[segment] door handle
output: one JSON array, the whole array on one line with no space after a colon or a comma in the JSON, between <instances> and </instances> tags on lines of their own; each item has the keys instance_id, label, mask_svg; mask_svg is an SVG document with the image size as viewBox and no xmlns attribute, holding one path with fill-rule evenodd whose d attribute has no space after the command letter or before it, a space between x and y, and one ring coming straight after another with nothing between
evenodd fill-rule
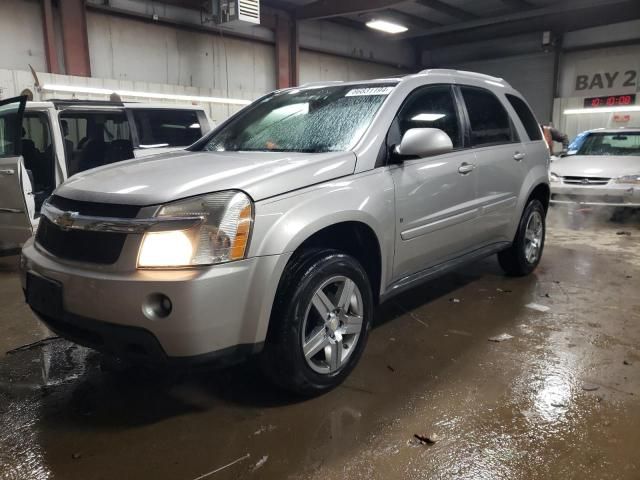
<instances>
[{"instance_id":1,"label":"door handle","mask_svg":"<svg viewBox=\"0 0 640 480\"><path fill-rule=\"evenodd\" d=\"M476 165L474 164L470 164L466 162L464 162L458 167L458 172L463 175L466 175L473 171L476 167Z\"/></svg>"},{"instance_id":2,"label":"door handle","mask_svg":"<svg viewBox=\"0 0 640 480\"><path fill-rule=\"evenodd\" d=\"M11 169L2 169L4 170L0 170L0 175L9 176L13 175L15 174L15 170Z\"/></svg>"},{"instance_id":3,"label":"door handle","mask_svg":"<svg viewBox=\"0 0 640 480\"><path fill-rule=\"evenodd\" d=\"M522 152L515 152L515 154L513 156L514 160L519 161L523 160L526 156L526 153Z\"/></svg>"}]
</instances>

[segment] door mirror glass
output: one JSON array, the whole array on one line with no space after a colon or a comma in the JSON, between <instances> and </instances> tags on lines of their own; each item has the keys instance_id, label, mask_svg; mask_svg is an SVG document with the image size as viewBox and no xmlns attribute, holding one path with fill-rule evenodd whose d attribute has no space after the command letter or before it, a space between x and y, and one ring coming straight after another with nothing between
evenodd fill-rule
<instances>
[{"instance_id":1,"label":"door mirror glass","mask_svg":"<svg viewBox=\"0 0 640 480\"><path fill-rule=\"evenodd\" d=\"M442 130L435 128L413 128L406 131L399 145L394 148L394 153L403 157L426 157L445 153L453 150L453 144L451 138Z\"/></svg>"}]
</instances>

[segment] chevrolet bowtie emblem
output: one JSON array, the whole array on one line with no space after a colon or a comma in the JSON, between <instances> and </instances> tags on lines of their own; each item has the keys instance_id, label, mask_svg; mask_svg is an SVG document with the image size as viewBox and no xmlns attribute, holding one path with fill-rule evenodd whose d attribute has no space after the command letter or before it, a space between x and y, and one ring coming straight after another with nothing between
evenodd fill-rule
<instances>
[{"instance_id":1,"label":"chevrolet bowtie emblem","mask_svg":"<svg viewBox=\"0 0 640 480\"><path fill-rule=\"evenodd\" d=\"M72 228L75 222L75 218L78 216L78 212L65 212L55 218L54 223L62 229L64 230L68 230Z\"/></svg>"},{"instance_id":2,"label":"chevrolet bowtie emblem","mask_svg":"<svg viewBox=\"0 0 640 480\"><path fill-rule=\"evenodd\" d=\"M589 179L583 178L585 179L582 179L581 183L586 185L590 184L590 183Z\"/></svg>"}]
</instances>

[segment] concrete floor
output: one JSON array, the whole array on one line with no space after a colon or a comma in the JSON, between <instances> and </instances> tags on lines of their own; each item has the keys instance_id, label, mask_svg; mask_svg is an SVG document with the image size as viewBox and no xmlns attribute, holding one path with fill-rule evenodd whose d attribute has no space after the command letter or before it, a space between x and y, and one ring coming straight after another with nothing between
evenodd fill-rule
<instances>
[{"instance_id":1,"label":"concrete floor","mask_svg":"<svg viewBox=\"0 0 640 480\"><path fill-rule=\"evenodd\" d=\"M381 308L365 356L345 385L322 397L302 402L287 397L264 382L253 365L170 378L131 370L104 369L100 355L57 339L9 354L3 352L48 336L24 306L12 257L0 263L0 479L106 479L143 478L193 480L197 478L324 479L525 479L558 478L639 479L640 467L640 217L631 217L624 223L609 223L607 212L552 211L544 259L534 275L517 279L503 277L493 257L407 293ZM435 445L420 444L413 434L438 435ZM504 332L514 337L498 344L487 339ZM549 307L545 313L524 306L532 302Z\"/></svg>"}]
</instances>

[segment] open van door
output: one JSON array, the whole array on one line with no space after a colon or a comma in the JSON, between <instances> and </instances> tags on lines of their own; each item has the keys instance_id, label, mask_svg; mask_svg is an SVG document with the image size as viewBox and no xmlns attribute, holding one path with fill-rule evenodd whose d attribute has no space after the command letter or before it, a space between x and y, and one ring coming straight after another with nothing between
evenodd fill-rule
<instances>
[{"instance_id":1,"label":"open van door","mask_svg":"<svg viewBox=\"0 0 640 480\"><path fill-rule=\"evenodd\" d=\"M32 189L29 177L21 156L22 138L22 125L23 115L26 103L26 96L0 100L0 255L18 250L21 246L32 234L32 218L34 218L34 207L32 199L29 195Z\"/></svg>"}]
</instances>

